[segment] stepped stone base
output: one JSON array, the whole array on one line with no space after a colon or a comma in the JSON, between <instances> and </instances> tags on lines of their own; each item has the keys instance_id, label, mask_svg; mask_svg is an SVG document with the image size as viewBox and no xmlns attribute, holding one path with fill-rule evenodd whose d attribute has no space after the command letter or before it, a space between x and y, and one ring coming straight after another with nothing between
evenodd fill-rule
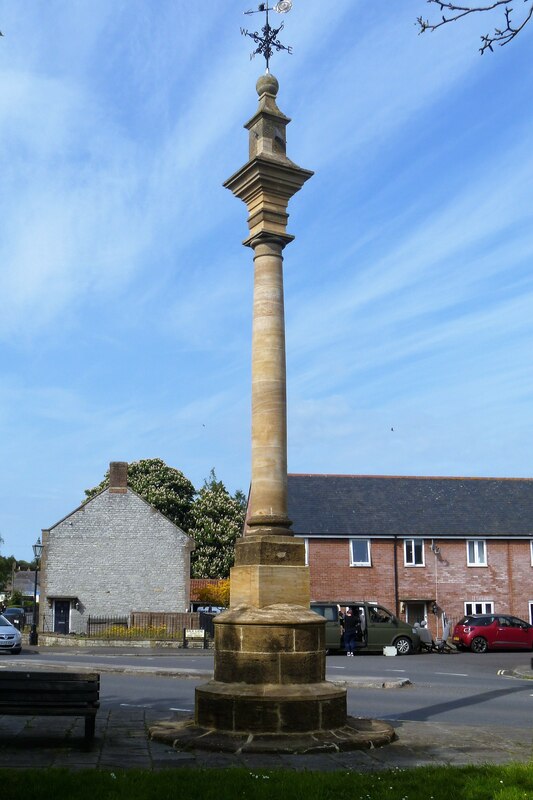
<instances>
[{"instance_id":1,"label":"stepped stone base","mask_svg":"<svg viewBox=\"0 0 533 800\"><path fill-rule=\"evenodd\" d=\"M231 733L264 734L284 734L333 729L344 726L346 719L346 691L325 681L324 619L307 608L288 604L276 604L262 608L240 606L218 615L215 620L215 651L214 680L196 688L195 720L199 727Z\"/></svg>"},{"instance_id":2,"label":"stepped stone base","mask_svg":"<svg viewBox=\"0 0 533 800\"><path fill-rule=\"evenodd\" d=\"M346 690L324 681L312 684L250 685L239 683L220 683L214 680L196 688L196 721L201 727L232 733L261 734L287 734L328 730L344 726L346 719Z\"/></svg>"},{"instance_id":3,"label":"stepped stone base","mask_svg":"<svg viewBox=\"0 0 533 800\"><path fill-rule=\"evenodd\" d=\"M266 734L230 733L206 728L196 725L193 719L177 722L162 722L150 728L150 735L152 739L163 742L180 751L189 751L200 750L214 752L239 753L306 754L344 751L380 747L391 743L397 739L394 729L388 722L372 719L347 717L344 725L336 729L302 733L284 734Z\"/></svg>"}]
</instances>

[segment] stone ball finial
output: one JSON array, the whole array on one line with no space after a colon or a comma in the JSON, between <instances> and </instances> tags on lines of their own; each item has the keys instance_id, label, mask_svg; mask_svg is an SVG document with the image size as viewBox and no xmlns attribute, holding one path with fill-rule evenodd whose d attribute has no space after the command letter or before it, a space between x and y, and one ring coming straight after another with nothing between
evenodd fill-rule
<instances>
[{"instance_id":1,"label":"stone ball finial","mask_svg":"<svg viewBox=\"0 0 533 800\"><path fill-rule=\"evenodd\" d=\"M259 96L265 93L275 96L277 95L279 89L279 85L278 81L272 74L268 73L261 76L258 80L256 84L256 90Z\"/></svg>"}]
</instances>

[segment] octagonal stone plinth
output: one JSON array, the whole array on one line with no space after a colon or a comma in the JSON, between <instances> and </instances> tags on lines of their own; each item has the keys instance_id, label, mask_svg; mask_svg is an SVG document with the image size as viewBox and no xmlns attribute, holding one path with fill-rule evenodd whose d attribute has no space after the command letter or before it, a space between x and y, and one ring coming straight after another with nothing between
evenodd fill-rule
<instances>
[{"instance_id":1,"label":"octagonal stone plinth","mask_svg":"<svg viewBox=\"0 0 533 800\"><path fill-rule=\"evenodd\" d=\"M197 724L203 727L232 733L265 734L282 734L316 732L340 727L346 723L346 691L327 682L311 684L261 685L245 685L237 683L222 683L212 681L197 688L195 716Z\"/></svg>"},{"instance_id":2,"label":"octagonal stone plinth","mask_svg":"<svg viewBox=\"0 0 533 800\"><path fill-rule=\"evenodd\" d=\"M214 679L196 689L195 719L198 726L234 733L285 734L327 730L344 725L346 720L346 691L325 681L324 619L307 608L286 604L275 604L264 608L245 606L231 609L215 618L215 652Z\"/></svg>"},{"instance_id":3,"label":"octagonal stone plinth","mask_svg":"<svg viewBox=\"0 0 533 800\"><path fill-rule=\"evenodd\" d=\"M215 617L215 653L214 680L223 683L268 684L313 684L325 681L325 620L305 607L285 604L275 604L262 608L245 606L232 609Z\"/></svg>"}]
</instances>

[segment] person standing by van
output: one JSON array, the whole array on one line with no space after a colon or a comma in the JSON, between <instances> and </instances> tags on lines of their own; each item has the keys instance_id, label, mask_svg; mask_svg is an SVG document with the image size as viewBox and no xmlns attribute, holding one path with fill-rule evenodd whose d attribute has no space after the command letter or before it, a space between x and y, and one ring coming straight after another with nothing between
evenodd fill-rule
<instances>
[{"instance_id":1,"label":"person standing by van","mask_svg":"<svg viewBox=\"0 0 533 800\"><path fill-rule=\"evenodd\" d=\"M353 657L358 641L361 641L362 635L360 619L356 609L350 607L347 610L344 620L344 642L347 652L347 656Z\"/></svg>"}]
</instances>

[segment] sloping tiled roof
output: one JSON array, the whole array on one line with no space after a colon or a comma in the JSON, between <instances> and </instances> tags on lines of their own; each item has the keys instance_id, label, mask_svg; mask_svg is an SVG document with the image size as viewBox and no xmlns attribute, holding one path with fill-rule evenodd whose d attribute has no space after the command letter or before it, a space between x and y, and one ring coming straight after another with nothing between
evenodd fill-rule
<instances>
[{"instance_id":1,"label":"sloping tiled roof","mask_svg":"<svg viewBox=\"0 0 533 800\"><path fill-rule=\"evenodd\" d=\"M22 571L16 571L13 576L13 589L19 591L24 595L32 595L33 597L35 582L35 572L32 570L24 570ZM38 586L39 584L39 575L38 573Z\"/></svg>"},{"instance_id":2,"label":"sloping tiled roof","mask_svg":"<svg viewBox=\"0 0 533 800\"><path fill-rule=\"evenodd\" d=\"M301 536L361 536L370 537L391 536L450 537L481 536L486 537L515 536L533 536L533 479L360 476L318 475L292 475L288 477L289 517L293 522L292 531Z\"/></svg>"}]
</instances>

